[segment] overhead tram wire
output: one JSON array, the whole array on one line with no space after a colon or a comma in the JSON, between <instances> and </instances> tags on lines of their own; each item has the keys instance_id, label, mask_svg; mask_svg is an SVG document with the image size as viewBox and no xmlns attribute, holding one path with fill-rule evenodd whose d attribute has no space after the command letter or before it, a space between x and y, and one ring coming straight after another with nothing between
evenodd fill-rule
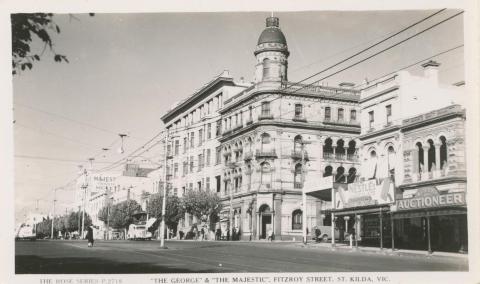
<instances>
[{"instance_id":1,"label":"overhead tram wire","mask_svg":"<svg viewBox=\"0 0 480 284\"><path fill-rule=\"evenodd\" d=\"M295 83L290 87L292 87L321 74L328 70L329 70L355 57L385 42L390 39L423 22L429 19L446 10L446 7L410 25L391 35L382 40L381 40L374 44L369 46L366 48L344 59L339 62L332 65L320 71L301 80Z\"/></svg>"},{"instance_id":2,"label":"overhead tram wire","mask_svg":"<svg viewBox=\"0 0 480 284\"><path fill-rule=\"evenodd\" d=\"M322 78L315 81L307 85L301 87L293 91L292 93L294 93L307 87L319 82L323 80L331 77L346 70L351 68L372 58L397 46L403 43L430 30L435 27L448 21L464 13L464 11L462 11L441 21L425 29L410 36L405 39L390 46L374 54L352 64L342 69Z\"/></svg>"},{"instance_id":3,"label":"overhead tram wire","mask_svg":"<svg viewBox=\"0 0 480 284\"><path fill-rule=\"evenodd\" d=\"M367 83L364 83L354 87L358 89L363 86L365 86L371 84L376 81L380 79L398 72L415 66L425 61L442 55L453 51L460 48L464 47L464 44L460 44L462 45L459 45L441 52L431 56L415 62L415 63L410 64L394 71L377 77L376 78L371 80Z\"/></svg>"},{"instance_id":4,"label":"overhead tram wire","mask_svg":"<svg viewBox=\"0 0 480 284\"><path fill-rule=\"evenodd\" d=\"M449 20L463 13L462 11L425 29L389 47L378 52L373 55L359 61L345 68L319 80L313 82L305 85L300 88L293 91L292 94L297 92L318 82L325 79L344 71L363 62L376 56L411 39ZM159 135L165 131L161 131L155 136L142 146L138 148L127 156L115 162L110 166L104 167L98 171L103 171L112 167L118 167L122 161L125 161L129 158L135 153L143 148L149 143L159 136ZM446 9L442 9L431 15L405 28L391 36L387 37L389 39L396 35L426 20L427 19L432 17ZM197 123L178 129L173 134L180 132L179 131L193 128L197 125L202 125L205 123L201 122L202 123L197 122ZM313 77L309 75L309 77L293 84L289 88L295 85L305 81ZM330 69L342 63L338 63L329 68ZM375 46L387 40L386 39L374 45ZM269 102L279 99L281 96L273 99ZM343 63L348 59L340 61ZM349 59L353 58L354 56L350 56ZM363 49L365 50L372 49L371 48ZM358 52L355 56L359 54L362 52ZM256 102L264 98L262 98L255 101ZM260 107L259 105L254 108Z\"/></svg>"},{"instance_id":5,"label":"overhead tram wire","mask_svg":"<svg viewBox=\"0 0 480 284\"><path fill-rule=\"evenodd\" d=\"M345 59L337 63L332 65L317 73L306 78L296 82L285 88L278 90L284 91L307 80L343 63L352 58L366 51L407 30L444 11L446 9L441 9L433 14L422 19L395 33L380 41ZM454 17L458 16L460 14L464 12L461 12L441 21L418 33L417 33L412 36L373 55L368 58L369 59L396 46L437 26L449 20ZM293 91L289 94L293 94L318 82L324 79L323 77L322 79L305 85L300 88ZM177 130L178 131L190 128L192 128L197 124L204 124L198 122L187 127L183 127ZM344 71L350 67L344 69L327 77L330 77ZM269 101L271 102L281 98L281 96L279 96ZM266 98L262 97L252 102L254 103ZM368 59L365 59L355 64L360 64ZM256 106L252 108L258 108L261 106ZM266 97L274 96L271 94Z\"/></svg>"}]
</instances>

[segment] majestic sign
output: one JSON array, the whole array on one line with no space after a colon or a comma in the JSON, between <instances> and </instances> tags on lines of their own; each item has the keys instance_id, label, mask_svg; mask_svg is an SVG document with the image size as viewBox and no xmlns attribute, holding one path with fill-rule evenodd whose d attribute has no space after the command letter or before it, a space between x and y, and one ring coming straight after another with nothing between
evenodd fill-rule
<instances>
[{"instance_id":1,"label":"majestic sign","mask_svg":"<svg viewBox=\"0 0 480 284\"><path fill-rule=\"evenodd\" d=\"M413 198L404 199L396 201L396 206L397 210L407 210L427 208L437 207L450 206L466 205L466 199L465 192L461 192L441 194L438 191L435 187L426 187L419 189Z\"/></svg>"},{"instance_id":2,"label":"majestic sign","mask_svg":"<svg viewBox=\"0 0 480 284\"><path fill-rule=\"evenodd\" d=\"M388 204L394 202L394 186L389 177L378 181L374 179L365 181L347 184L338 184L335 190L335 209L367 206Z\"/></svg>"},{"instance_id":3,"label":"majestic sign","mask_svg":"<svg viewBox=\"0 0 480 284\"><path fill-rule=\"evenodd\" d=\"M92 177L93 181L93 190L97 192L101 192L106 190L107 188L111 189L115 186L116 176L97 175L93 175Z\"/></svg>"}]
</instances>

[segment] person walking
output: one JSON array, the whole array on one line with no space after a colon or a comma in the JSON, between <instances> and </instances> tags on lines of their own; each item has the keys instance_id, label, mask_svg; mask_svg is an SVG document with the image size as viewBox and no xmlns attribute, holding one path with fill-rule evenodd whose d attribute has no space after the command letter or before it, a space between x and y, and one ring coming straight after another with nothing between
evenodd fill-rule
<instances>
[{"instance_id":1,"label":"person walking","mask_svg":"<svg viewBox=\"0 0 480 284\"><path fill-rule=\"evenodd\" d=\"M93 247L94 240L93 235L93 230L91 226L89 228L88 226L86 238L88 242L88 247Z\"/></svg>"}]
</instances>

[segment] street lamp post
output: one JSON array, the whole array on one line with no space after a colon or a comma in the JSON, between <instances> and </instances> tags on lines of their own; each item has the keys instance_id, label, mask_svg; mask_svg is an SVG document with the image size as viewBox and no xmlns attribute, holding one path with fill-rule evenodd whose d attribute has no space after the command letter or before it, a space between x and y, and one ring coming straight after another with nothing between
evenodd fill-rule
<instances>
[{"instance_id":1,"label":"street lamp post","mask_svg":"<svg viewBox=\"0 0 480 284\"><path fill-rule=\"evenodd\" d=\"M168 172L167 171L167 167L168 161L167 157L168 155L167 150L167 146L170 140L169 134L167 130L167 133L165 139L164 151L165 155L165 167L164 171L165 173L164 178L165 178L163 190L162 209L161 224L160 233L159 231L160 237L160 248L166 249L165 248L165 238L164 234L165 228L165 218L166 208L167 188L168 184L167 179Z\"/></svg>"}]
</instances>

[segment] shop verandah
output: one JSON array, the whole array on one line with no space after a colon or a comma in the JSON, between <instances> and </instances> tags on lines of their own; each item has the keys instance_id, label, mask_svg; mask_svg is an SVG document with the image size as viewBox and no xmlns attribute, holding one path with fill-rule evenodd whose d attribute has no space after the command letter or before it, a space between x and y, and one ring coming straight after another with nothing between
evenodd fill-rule
<instances>
[{"instance_id":1,"label":"shop verandah","mask_svg":"<svg viewBox=\"0 0 480 284\"><path fill-rule=\"evenodd\" d=\"M331 187L318 190L306 190L306 194L331 202L333 208L321 212L322 216L331 216L336 237L331 240L332 246L337 242L357 246L377 247L381 249L399 249L432 251L455 252L464 253L468 251L467 214L466 206L444 206L405 211L397 211L393 198L386 198L382 200L375 200L382 196L394 196L395 189L392 183L387 179L365 181L349 186L342 183L331 183ZM358 188L369 188L370 197L362 196L358 193ZM357 202L348 202L353 199ZM366 205L364 206L351 206L353 205Z\"/></svg>"}]
</instances>

